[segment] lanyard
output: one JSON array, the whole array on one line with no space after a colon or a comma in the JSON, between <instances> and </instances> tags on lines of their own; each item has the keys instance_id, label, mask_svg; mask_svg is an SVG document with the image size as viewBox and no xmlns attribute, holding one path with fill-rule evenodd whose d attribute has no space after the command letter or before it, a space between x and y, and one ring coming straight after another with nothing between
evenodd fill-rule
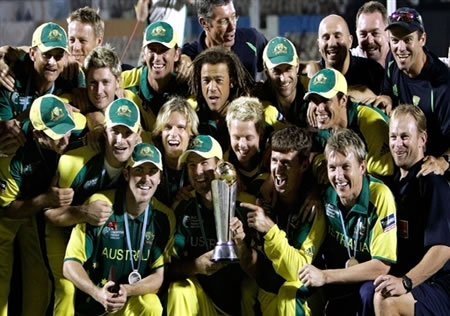
<instances>
[{"instance_id":1,"label":"lanyard","mask_svg":"<svg viewBox=\"0 0 450 316\"><path fill-rule=\"evenodd\" d=\"M340 210L340 215L343 233L344 235L346 246L348 253L349 258L352 258L350 250L349 238L348 238L346 229L345 228L344 219L341 211ZM354 250L353 258L356 258L356 254L358 245L360 228L361 224L361 217L358 218L356 236Z\"/></svg>"},{"instance_id":2,"label":"lanyard","mask_svg":"<svg viewBox=\"0 0 450 316\"><path fill-rule=\"evenodd\" d=\"M131 246L131 242L129 229L128 220L128 214L125 209L125 200L124 202L124 216L125 230L127 242L128 249L130 253L130 258L131 266L133 271L137 270L138 272L142 258L142 254L145 236L146 226L147 226L148 212L149 206L146 207L144 215L144 221L142 226L141 241L140 240L139 256L136 270L134 267L134 262L132 252L133 248Z\"/></svg>"}]
</instances>

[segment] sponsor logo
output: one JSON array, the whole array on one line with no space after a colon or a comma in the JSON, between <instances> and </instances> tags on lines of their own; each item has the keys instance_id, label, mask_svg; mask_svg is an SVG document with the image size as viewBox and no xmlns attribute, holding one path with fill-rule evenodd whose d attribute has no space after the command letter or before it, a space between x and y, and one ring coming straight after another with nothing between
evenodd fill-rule
<instances>
[{"instance_id":1,"label":"sponsor logo","mask_svg":"<svg viewBox=\"0 0 450 316\"><path fill-rule=\"evenodd\" d=\"M385 233L396 227L395 215L394 214L390 214L380 220L381 225L384 233Z\"/></svg>"}]
</instances>

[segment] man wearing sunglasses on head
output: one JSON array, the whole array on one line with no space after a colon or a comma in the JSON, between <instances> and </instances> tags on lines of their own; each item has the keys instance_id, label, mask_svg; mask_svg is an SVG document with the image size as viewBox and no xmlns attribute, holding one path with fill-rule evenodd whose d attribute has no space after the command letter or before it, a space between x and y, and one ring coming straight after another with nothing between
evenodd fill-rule
<instances>
[{"instance_id":1,"label":"man wearing sunglasses on head","mask_svg":"<svg viewBox=\"0 0 450 316\"><path fill-rule=\"evenodd\" d=\"M409 8L400 8L391 14L387 28L391 51L387 57L383 93L377 99L375 105L383 108L388 115L392 108L399 104L412 104L421 108L425 114L428 122L428 142L423 166L418 175L426 175L430 173L441 174L448 172L450 165L450 73L450 69L425 47L427 37L421 16L416 10Z\"/></svg>"}]
</instances>

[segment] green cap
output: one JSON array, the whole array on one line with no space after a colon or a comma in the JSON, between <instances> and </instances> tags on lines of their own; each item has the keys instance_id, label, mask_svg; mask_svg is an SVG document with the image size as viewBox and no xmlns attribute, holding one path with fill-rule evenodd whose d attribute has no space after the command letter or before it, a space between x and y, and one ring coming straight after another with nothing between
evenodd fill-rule
<instances>
[{"instance_id":1,"label":"green cap","mask_svg":"<svg viewBox=\"0 0 450 316\"><path fill-rule=\"evenodd\" d=\"M294 44L286 38L282 37L275 37L270 40L264 49L263 54L263 60L265 65L269 70L281 64L289 64L293 66L298 66L299 62L298 56Z\"/></svg>"},{"instance_id":2,"label":"green cap","mask_svg":"<svg viewBox=\"0 0 450 316\"><path fill-rule=\"evenodd\" d=\"M188 157L190 153L195 153L206 159L215 157L222 160L223 155L221 146L213 137L206 135L198 135L191 141L187 150L180 156L179 161L180 164L184 163Z\"/></svg>"},{"instance_id":3,"label":"green cap","mask_svg":"<svg viewBox=\"0 0 450 316\"><path fill-rule=\"evenodd\" d=\"M130 158L128 159L127 166L134 168L144 163L149 162L155 165L158 169L162 171L163 169L161 154L160 152L154 145L146 143L141 143L136 145Z\"/></svg>"},{"instance_id":4,"label":"green cap","mask_svg":"<svg viewBox=\"0 0 450 316\"><path fill-rule=\"evenodd\" d=\"M178 44L177 41L178 38L176 32L170 24L162 21L158 21L148 25L144 33L143 46L144 47L151 43L159 43L169 48L173 48Z\"/></svg>"},{"instance_id":5,"label":"green cap","mask_svg":"<svg viewBox=\"0 0 450 316\"><path fill-rule=\"evenodd\" d=\"M34 129L42 131L47 135L54 140L59 140L75 128L75 124L64 103L61 99L56 96L48 94L35 99L31 106L29 115L31 123Z\"/></svg>"},{"instance_id":6,"label":"green cap","mask_svg":"<svg viewBox=\"0 0 450 316\"><path fill-rule=\"evenodd\" d=\"M46 23L39 26L34 32L32 38L32 47L38 47L41 52L46 52L52 49L59 48L63 49L68 53L68 46L67 37L66 33L62 27L57 24L53 23Z\"/></svg>"},{"instance_id":7,"label":"green cap","mask_svg":"<svg viewBox=\"0 0 450 316\"><path fill-rule=\"evenodd\" d=\"M118 125L122 125L127 127L135 133L139 132L140 124L140 114L138 106L132 101L128 99L123 98L119 98L112 102L107 108L105 114L105 123L106 127L113 127Z\"/></svg>"},{"instance_id":8,"label":"green cap","mask_svg":"<svg viewBox=\"0 0 450 316\"><path fill-rule=\"evenodd\" d=\"M321 96L327 99L332 99L339 91L347 95L347 83L345 78L342 73L334 69L326 68L319 71L311 78L309 82L308 91L304 96L304 100L308 100L309 96L312 94L316 94Z\"/></svg>"}]
</instances>

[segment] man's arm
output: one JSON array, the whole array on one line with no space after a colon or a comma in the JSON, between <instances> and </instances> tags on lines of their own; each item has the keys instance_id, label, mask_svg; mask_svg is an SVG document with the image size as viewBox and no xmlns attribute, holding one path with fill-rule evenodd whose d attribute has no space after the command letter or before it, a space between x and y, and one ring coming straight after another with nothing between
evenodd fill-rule
<instances>
[{"instance_id":1,"label":"man's arm","mask_svg":"<svg viewBox=\"0 0 450 316\"><path fill-rule=\"evenodd\" d=\"M373 259L347 268L339 269L335 269L321 270L311 265L307 265L300 269L299 275L300 281L306 285L304 286L319 287L328 284L332 284L353 283L376 279L379 275L386 274L390 268L389 264L377 259Z\"/></svg>"},{"instance_id":2,"label":"man's arm","mask_svg":"<svg viewBox=\"0 0 450 316\"><path fill-rule=\"evenodd\" d=\"M252 277L256 277L257 273L257 258L258 256L256 250L248 246L245 240L246 234L245 234L242 222L236 217L233 217L230 223L230 230L232 233L232 238L235 244L240 265L243 270Z\"/></svg>"},{"instance_id":3,"label":"man's arm","mask_svg":"<svg viewBox=\"0 0 450 316\"><path fill-rule=\"evenodd\" d=\"M430 248L420 262L405 275L412 280L413 288L423 283L440 270L450 258L450 247L442 245L435 245ZM403 285L402 278L391 276L393 275L381 275L376 279L374 283L376 287L375 291L377 292L381 291L384 296L396 296L405 294L406 290Z\"/></svg>"},{"instance_id":4,"label":"man's arm","mask_svg":"<svg viewBox=\"0 0 450 316\"><path fill-rule=\"evenodd\" d=\"M151 293L157 293L161 286L163 282L164 274L164 267L162 266L154 271L153 273L144 278L138 282L134 284L124 284L128 296L137 296L146 294Z\"/></svg>"},{"instance_id":5,"label":"man's arm","mask_svg":"<svg viewBox=\"0 0 450 316\"><path fill-rule=\"evenodd\" d=\"M76 225L76 224L85 222L95 226L99 226L105 223L111 214L112 210L111 205L104 201L100 200L95 201L85 205L77 206L70 205L56 208L48 209L45 213L46 220L54 225L63 227Z\"/></svg>"},{"instance_id":6,"label":"man's arm","mask_svg":"<svg viewBox=\"0 0 450 316\"><path fill-rule=\"evenodd\" d=\"M186 260L174 260L169 266L169 278L172 280L176 280L185 279L194 276L198 274L207 275L211 275L223 268L225 264L221 262L213 262L211 259L214 250L211 250L198 257L194 259Z\"/></svg>"}]
</instances>

